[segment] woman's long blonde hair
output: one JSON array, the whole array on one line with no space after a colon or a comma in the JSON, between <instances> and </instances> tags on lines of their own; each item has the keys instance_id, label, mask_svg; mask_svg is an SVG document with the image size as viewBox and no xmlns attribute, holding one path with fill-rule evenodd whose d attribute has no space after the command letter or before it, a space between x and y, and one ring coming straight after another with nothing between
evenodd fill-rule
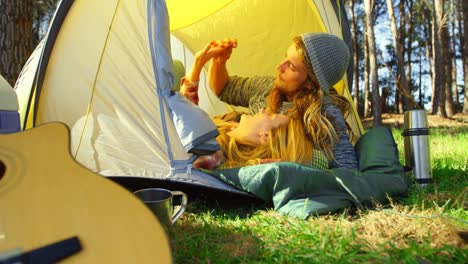
<instances>
[{"instance_id":1,"label":"woman's long blonde hair","mask_svg":"<svg viewBox=\"0 0 468 264\"><path fill-rule=\"evenodd\" d=\"M322 151L329 160L333 159L333 145L338 141L338 136L332 124L333 120L329 120L325 115L322 108L323 104L324 94L314 73L312 66L307 58L306 51L302 38L298 36L293 39L299 56L301 57L307 72L307 79L311 84L312 88L304 87L297 92L292 99L293 107L285 113L295 119L301 120L303 129L306 133L308 140L314 143L314 147ZM277 87L274 87L267 98L268 104L268 110L273 113L277 113L282 105L287 99L280 91ZM347 100L337 94L334 88L330 88L329 96L333 104L340 108L344 113L348 113L348 109Z\"/></svg>"},{"instance_id":2,"label":"woman's long blonde hair","mask_svg":"<svg viewBox=\"0 0 468 264\"><path fill-rule=\"evenodd\" d=\"M279 159L282 161L287 161L310 165L312 161L313 150L313 146L309 140L304 140L306 136L302 124L300 120L291 118L287 126L283 126L275 129L269 132L269 137L268 144L260 145L254 147L240 143L236 139L226 135L233 128L233 124L219 119L214 120L220 134L217 138L217 140L227 159L222 166L223 168L238 167L249 165L258 165L262 159Z\"/></svg>"}]
</instances>

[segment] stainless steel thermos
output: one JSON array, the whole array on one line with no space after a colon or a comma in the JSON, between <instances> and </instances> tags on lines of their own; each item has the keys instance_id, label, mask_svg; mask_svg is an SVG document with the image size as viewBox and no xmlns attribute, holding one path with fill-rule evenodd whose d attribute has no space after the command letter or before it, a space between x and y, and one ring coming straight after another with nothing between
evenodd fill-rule
<instances>
[{"instance_id":1,"label":"stainless steel thermos","mask_svg":"<svg viewBox=\"0 0 468 264\"><path fill-rule=\"evenodd\" d=\"M404 129L403 134L404 138L405 158L405 166L412 168L412 173L416 182L423 187L432 182L432 175L430 157L429 131L427 115L425 110L411 110L404 113Z\"/></svg>"}]
</instances>

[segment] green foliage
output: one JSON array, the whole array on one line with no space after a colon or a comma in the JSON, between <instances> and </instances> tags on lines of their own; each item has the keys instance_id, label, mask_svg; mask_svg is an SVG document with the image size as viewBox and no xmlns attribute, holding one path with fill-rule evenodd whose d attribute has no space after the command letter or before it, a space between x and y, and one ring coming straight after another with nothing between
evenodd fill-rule
<instances>
[{"instance_id":1,"label":"green foliage","mask_svg":"<svg viewBox=\"0 0 468 264\"><path fill-rule=\"evenodd\" d=\"M399 202L397 206L403 206L407 209L397 208L371 210L354 214L345 213L338 215L321 216L303 220L281 215L268 208L260 208L244 207L227 209L212 205L205 201L196 201L190 204L187 211L170 232L172 246L175 263L466 263L468 258L466 242L450 243L452 239L461 239L455 236L444 242L444 237L449 235L452 228L466 231L468 227L468 214L466 200L468 181L467 175L468 141L468 130L463 128L433 129L430 137L432 166L435 183L423 189L413 184L407 198ZM402 163L404 163L404 146L401 131L394 129L393 133L399 150ZM394 228L394 234L386 232ZM412 227L406 230L407 225Z\"/></svg>"},{"instance_id":2,"label":"green foliage","mask_svg":"<svg viewBox=\"0 0 468 264\"><path fill-rule=\"evenodd\" d=\"M57 0L34 0L33 3L33 43L35 47L44 36L51 21L56 8L59 1Z\"/></svg>"}]
</instances>

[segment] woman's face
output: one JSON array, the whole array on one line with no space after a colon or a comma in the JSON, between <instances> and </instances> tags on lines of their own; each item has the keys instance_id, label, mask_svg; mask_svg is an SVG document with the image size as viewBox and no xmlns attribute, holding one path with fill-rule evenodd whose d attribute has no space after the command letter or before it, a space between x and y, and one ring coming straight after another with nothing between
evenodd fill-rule
<instances>
[{"instance_id":1,"label":"woman's face","mask_svg":"<svg viewBox=\"0 0 468 264\"><path fill-rule=\"evenodd\" d=\"M303 62L297 51L295 43L293 43L288 49L286 54L286 58L277 66L278 73L275 82L276 87L281 91L281 93L289 99L298 91L303 87L308 85L307 78L307 72Z\"/></svg>"},{"instance_id":2,"label":"woman's face","mask_svg":"<svg viewBox=\"0 0 468 264\"><path fill-rule=\"evenodd\" d=\"M231 136L235 137L240 142L250 145L255 146L268 143L269 132L281 126L286 126L289 121L289 117L285 115L279 114L270 114L264 110L260 110L257 114L253 115L242 115L240 121L238 125L233 131L229 132Z\"/></svg>"}]
</instances>

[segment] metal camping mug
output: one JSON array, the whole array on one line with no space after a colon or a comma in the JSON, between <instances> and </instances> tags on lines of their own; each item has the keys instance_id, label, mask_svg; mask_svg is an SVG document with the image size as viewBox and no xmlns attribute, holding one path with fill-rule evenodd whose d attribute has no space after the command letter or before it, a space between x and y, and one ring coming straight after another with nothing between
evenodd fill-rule
<instances>
[{"instance_id":1,"label":"metal camping mug","mask_svg":"<svg viewBox=\"0 0 468 264\"><path fill-rule=\"evenodd\" d=\"M429 135L428 122L426 111L425 110L411 110L404 113L404 129L403 134L404 138L405 158L405 165L411 168L416 182L422 187L423 187L432 182L432 176L430 160Z\"/></svg>"},{"instance_id":2,"label":"metal camping mug","mask_svg":"<svg viewBox=\"0 0 468 264\"><path fill-rule=\"evenodd\" d=\"M187 195L180 191L170 191L166 189L158 188L148 188L135 191L134 194L147 205L147 206L155 215L161 223L165 228L170 228L183 213L185 211L187 203ZM173 200L173 196L181 196L182 198L180 208L174 213Z\"/></svg>"}]
</instances>

